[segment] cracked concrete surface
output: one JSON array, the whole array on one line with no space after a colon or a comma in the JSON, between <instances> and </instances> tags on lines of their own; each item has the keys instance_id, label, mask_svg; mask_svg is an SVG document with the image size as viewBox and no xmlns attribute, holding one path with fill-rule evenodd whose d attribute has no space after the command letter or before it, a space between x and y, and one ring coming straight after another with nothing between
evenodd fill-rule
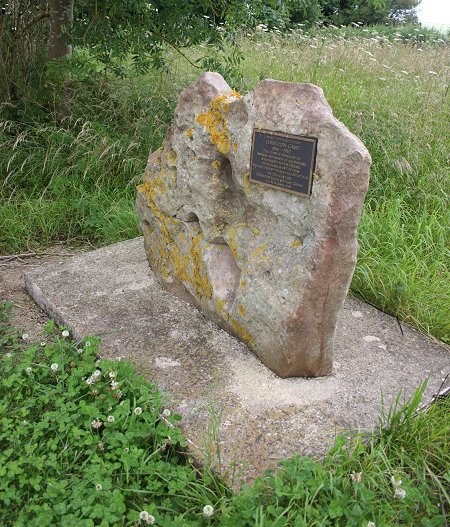
<instances>
[{"instance_id":1,"label":"cracked concrete surface","mask_svg":"<svg viewBox=\"0 0 450 527\"><path fill-rule=\"evenodd\" d=\"M402 390L404 398L410 396L424 379L429 378L428 396L439 388L442 379L450 370L449 348L432 340L409 326L404 326L402 334L397 320L356 299L349 297L339 315L336 336L333 374L328 377L312 379L297 378L281 379L264 366L244 345L203 317L199 311L170 294L158 285L146 260L142 238L137 238L65 259L48 261L25 272L26 289L47 314L70 327L76 339L92 334L102 338L102 355L109 357L123 356L137 364L141 372L164 391L172 408L183 416L181 423L184 432L200 449L193 447L193 454L201 460L209 451L219 471L237 486L242 481L251 482L254 478L294 453L321 457L331 445L337 433L377 426L382 391L385 405L390 405ZM220 447L220 462L215 456L217 439Z\"/></svg>"}]
</instances>

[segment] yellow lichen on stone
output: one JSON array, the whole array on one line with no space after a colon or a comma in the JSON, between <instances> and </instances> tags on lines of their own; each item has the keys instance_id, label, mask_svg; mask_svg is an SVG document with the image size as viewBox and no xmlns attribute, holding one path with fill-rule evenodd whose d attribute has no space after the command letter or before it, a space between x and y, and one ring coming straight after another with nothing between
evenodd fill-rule
<instances>
[{"instance_id":1,"label":"yellow lichen on stone","mask_svg":"<svg viewBox=\"0 0 450 527\"><path fill-rule=\"evenodd\" d=\"M220 166L220 161L218 160L214 160L211 164L211 165L214 169L218 169Z\"/></svg>"},{"instance_id":2,"label":"yellow lichen on stone","mask_svg":"<svg viewBox=\"0 0 450 527\"><path fill-rule=\"evenodd\" d=\"M238 147L238 144L236 143L234 143L233 146L234 151L236 151Z\"/></svg>"},{"instance_id":3,"label":"yellow lichen on stone","mask_svg":"<svg viewBox=\"0 0 450 527\"><path fill-rule=\"evenodd\" d=\"M239 94L233 90L217 97L211 101L209 108L206 112L199 114L195 121L204 126L212 142L216 145L219 152L225 155L230 151L231 143L231 136L227 127L226 114L229 110L230 103L237 98L241 98Z\"/></svg>"},{"instance_id":4,"label":"yellow lichen on stone","mask_svg":"<svg viewBox=\"0 0 450 527\"><path fill-rule=\"evenodd\" d=\"M267 245L263 244L261 245L250 254L251 258L256 258L261 255L264 251Z\"/></svg>"},{"instance_id":5,"label":"yellow lichen on stone","mask_svg":"<svg viewBox=\"0 0 450 527\"><path fill-rule=\"evenodd\" d=\"M247 283L245 279L242 279L240 282L240 284L242 288L246 288Z\"/></svg>"},{"instance_id":6,"label":"yellow lichen on stone","mask_svg":"<svg viewBox=\"0 0 450 527\"><path fill-rule=\"evenodd\" d=\"M247 193L250 193L249 173L247 172L245 172L243 178L243 184L244 188Z\"/></svg>"},{"instance_id":7,"label":"yellow lichen on stone","mask_svg":"<svg viewBox=\"0 0 450 527\"><path fill-rule=\"evenodd\" d=\"M185 135L190 138L194 137L193 136L193 128L190 128L186 130Z\"/></svg>"},{"instance_id":8,"label":"yellow lichen on stone","mask_svg":"<svg viewBox=\"0 0 450 527\"><path fill-rule=\"evenodd\" d=\"M296 248L301 246L302 245L302 241L300 239L296 239L292 241L290 245L292 246L290 247Z\"/></svg>"},{"instance_id":9,"label":"yellow lichen on stone","mask_svg":"<svg viewBox=\"0 0 450 527\"><path fill-rule=\"evenodd\" d=\"M246 316L246 313L245 308L241 305L243 304L239 304L238 309L241 316L244 317Z\"/></svg>"},{"instance_id":10,"label":"yellow lichen on stone","mask_svg":"<svg viewBox=\"0 0 450 527\"><path fill-rule=\"evenodd\" d=\"M224 312L225 310L225 300L221 298L217 298L215 301L215 305L216 309L220 312Z\"/></svg>"},{"instance_id":11,"label":"yellow lichen on stone","mask_svg":"<svg viewBox=\"0 0 450 527\"><path fill-rule=\"evenodd\" d=\"M249 345L253 345L254 341L253 337L252 336L239 322L234 319L231 319L230 322L232 328L238 337Z\"/></svg>"},{"instance_id":12,"label":"yellow lichen on stone","mask_svg":"<svg viewBox=\"0 0 450 527\"><path fill-rule=\"evenodd\" d=\"M236 240L236 232L234 228L230 228L228 233L228 237L227 242L230 249L234 257L236 258L238 254L238 252Z\"/></svg>"},{"instance_id":13,"label":"yellow lichen on stone","mask_svg":"<svg viewBox=\"0 0 450 527\"><path fill-rule=\"evenodd\" d=\"M176 154L174 150L170 150L170 151L166 153L166 158L168 162L169 166L174 166L176 162L176 158L177 158Z\"/></svg>"},{"instance_id":14,"label":"yellow lichen on stone","mask_svg":"<svg viewBox=\"0 0 450 527\"><path fill-rule=\"evenodd\" d=\"M259 229L258 229L254 227L253 228L252 226L251 231L254 236L259 236L260 234L260 233Z\"/></svg>"},{"instance_id":15,"label":"yellow lichen on stone","mask_svg":"<svg viewBox=\"0 0 450 527\"><path fill-rule=\"evenodd\" d=\"M192 276L193 282L192 284L195 288L198 298L202 297L211 298L212 294L212 287L206 273L204 272L202 262L202 256L200 244L202 238L200 233L190 238L191 244L189 252L192 260Z\"/></svg>"}]
</instances>

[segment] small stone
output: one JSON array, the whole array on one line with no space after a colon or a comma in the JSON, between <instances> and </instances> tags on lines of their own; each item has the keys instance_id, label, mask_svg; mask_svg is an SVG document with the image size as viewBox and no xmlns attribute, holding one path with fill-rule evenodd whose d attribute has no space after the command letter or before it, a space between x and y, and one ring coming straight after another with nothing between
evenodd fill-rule
<instances>
[{"instance_id":1,"label":"small stone","mask_svg":"<svg viewBox=\"0 0 450 527\"><path fill-rule=\"evenodd\" d=\"M369 335L363 337L363 340L370 343L371 342L381 341L380 340L380 338L375 336Z\"/></svg>"},{"instance_id":2,"label":"small stone","mask_svg":"<svg viewBox=\"0 0 450 527\"><path fill-rule=\"evenodd\" d=\"M356 318L361 318L363 317L363 313L360 311L352 311L352 316Z\"/></svg>"},{"instance_id":3,"label":"small stone","mask_svg":"<svg viewBox=\"0 0 450 527\"><path fill-rule=\"evenodd\" d=\"M200 309L205 316L247 344L270 369L282 377L302 376L309 377L328 375L332 370L333 344L337 315L346 295L355 266L357 249L357 228L369 179L370 156L363 144L334 117L321 89L311 84L298 84L265 80L244 97L233 91L218 73L205 73L184 90L178 100L174 120L161 147L149 156L143 183L137 189L137 207L147 257L157 279L169 291ZM249 181L252 139L255 128L317 139L317 157L310 196L296 195Z\"/></svg>"}]
</instances>

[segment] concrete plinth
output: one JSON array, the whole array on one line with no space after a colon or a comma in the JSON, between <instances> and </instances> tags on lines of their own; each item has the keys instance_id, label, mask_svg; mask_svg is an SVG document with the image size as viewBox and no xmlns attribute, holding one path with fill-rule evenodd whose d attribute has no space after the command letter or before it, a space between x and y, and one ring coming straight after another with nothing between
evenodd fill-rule
<instances>
[{"instance_id":1,"label":"concrete plinth","mask_svg":"<svg viewBox=\"0 0 450 527\"><path fill-rule=\"evenodd\" d=\"M214 449L213 436L217 434L221 453L219 470L231 480L234 469L248 481L295 453L320 457L333 442L336 433L360 428L367 429L377 425L382 391L386 406L393 402L401 389L408 397L426 377L430 377L428 393L438 391L443 376L450 371L450 353L447 349L407 325L402 333L397 320L356 299L348 298L339 316L336 335L334 370L330 377L311 379L281 379L265 367L244 345L203 317L199 311L163 290L156 282L146 260L141 237L56 262L50 262L24 273L27 291L44 310L59 323L68 325L77 340L91 334L102 338L101 353L107 357L123 356L136 364L144 375L166 392L173 409L183 415L181 425L185 433L201 450L192 446L193 454L202 459L202 449Z\"/></svg>"}]
</instances>

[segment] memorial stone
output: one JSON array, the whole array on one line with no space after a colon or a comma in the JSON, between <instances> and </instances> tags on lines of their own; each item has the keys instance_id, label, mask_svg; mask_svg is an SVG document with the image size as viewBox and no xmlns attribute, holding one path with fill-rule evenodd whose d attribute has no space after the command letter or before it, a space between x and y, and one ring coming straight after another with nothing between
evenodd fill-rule
<instances>
[{"instance_id":1,"label":"memorial stone","mask_svg":"<svg viewBox=\"0 0 450 527\"><path fill-rule=\"evenodd\" d=\"M183 91L178 101L174 119L161 148L150 155L143 183L138 187L137 206L147 257L155 275L165 288L198 308L221 327L246 343L265 365L282 377L302 376L311 377L329 375L332 370L333 344L337 314L345 298L355 266L357 250L357 229L369 179L370 157L362 142L334 117L321 89L311 84L297 84L265 80L243 98L229 87L218 73L205 73Z\"/></svg>"}]
</instances>

